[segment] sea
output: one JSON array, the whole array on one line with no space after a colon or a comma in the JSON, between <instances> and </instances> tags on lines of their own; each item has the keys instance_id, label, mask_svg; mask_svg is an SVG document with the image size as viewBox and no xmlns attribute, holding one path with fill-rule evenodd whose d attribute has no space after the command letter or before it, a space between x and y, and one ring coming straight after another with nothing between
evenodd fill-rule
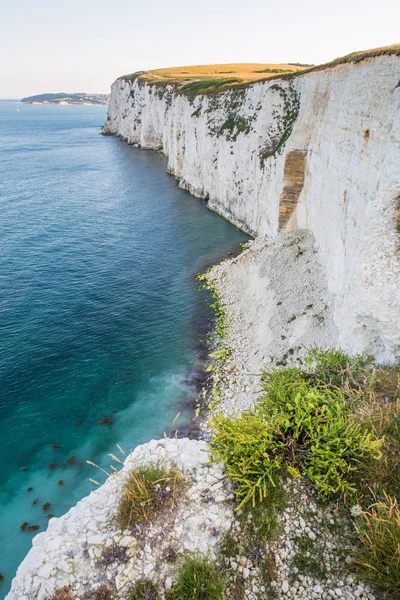
<instances>
[{"instance_id":1,"label":"sea","mask_svg":"<svg viewBox=\"0 0 400 600\"><path fill-rule=\"evenodd\" d=\"M235 252L248 237L178 186L175 178L166 173L166 159L154 152L131 147L116 137L100 135L107 107L30 105L14 101L0 101L0 573L4 579L0 587L0 599L5 597L17 568L31 547L33 535L45 530L51 516L59 517L97 485L107 477L87 460L109 471L110 454L119 454L118 445L126 453L138 445L178 429L183 436L188 430L203 366L205 339L212 317L206 294L199 292L195 274Z\"/></svg>"}]
</instances>

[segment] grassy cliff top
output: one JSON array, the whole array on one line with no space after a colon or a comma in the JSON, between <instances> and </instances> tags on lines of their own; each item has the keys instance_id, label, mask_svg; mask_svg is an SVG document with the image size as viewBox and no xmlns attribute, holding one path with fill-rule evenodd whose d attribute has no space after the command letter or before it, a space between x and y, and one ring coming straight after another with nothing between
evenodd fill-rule
<instances>
[{"instance_id":1,"label":"grassy cliff top","mask_svg":"<svg viewBox=\"0 0 400 600\"><path fill-rule=\"evenodd\" d=\"M145 71L141 71L123 76L119 79L131 80L138 79L154 85L164 86L170 84L183 90L188 87L200 88L198 93L209 91L219 91L223 88L240 83L244 84L262 80L271 76L290 75L304 70L311 65L263 63L230 63L226 64L200 65L176 67Z\"/></svg>"},{"instance_id":2,"label":"grassy cliff top","mask_svg":"<svg viewBox=\"0 0 400 600\"><path fill-rule=\"evenodd\" d=\"M143 76L150 81L158 82L173 81L177 83L184 84L195 81L226 78L237 78L243 81L252 81L264 78L268 74L273 74L290 73L302 70L309 65L279 64L249 63L230 63L226 64L201 65L165 68L143 72Z\"/></svg>"},{"instance_id":3,"label":"grassy cliff top","mask_svg":"<svg viewBox=\"0 0 400 600\"><path fill-rule=\"evenodd\" d=\"M236 63L189 66L167 68L145 71L141 71L121 76L120 79L131 81L138 79L147 83L160 86L173 85L182 93L193 98L196 95L217 93L227 89L241 87L270 79L281 78L290 78L314 71L322 70L335 67L342 64L359 62L369 58L385 55L395 55L400 56L400 43L390 46L354 52L321 65L310 65L298 63L280 64L250 63Z\"/></svg>"}]
</instances>

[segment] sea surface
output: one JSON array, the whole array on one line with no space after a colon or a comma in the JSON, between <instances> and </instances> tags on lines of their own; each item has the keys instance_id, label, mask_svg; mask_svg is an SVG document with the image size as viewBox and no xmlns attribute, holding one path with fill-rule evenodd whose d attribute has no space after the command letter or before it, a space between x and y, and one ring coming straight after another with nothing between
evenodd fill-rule
<instances>
[{"instance_id":1,"label":"sea surface","mask_svg":"<svg viewBox=\"0 0 400 600\"><path fill-rule=\"evenodd\" d=\"M0 588L0 598L4 598L19 563L29 550L34 533L27 528L38 525L43 532L51 515L60 516L96 486L88 478L104 481L104 474L86 463L87 459L107 469L111 461L107 453L117 453L117 443L127 452L139 444L170 431L176 414L181 413L176 425L183 427L189 422L196 378L200 365L199 343L210 315L205 296L197 291L196 274L233 251L248 237L220 217L206 209L206 204L178 188L175 179L165 173L166 161L156 153L133 148L114 137L105 137L99 133L106 116L105 107L27 105L0 101L0 524L0 572L5 579Z\"/></svg>"}]
</instances>

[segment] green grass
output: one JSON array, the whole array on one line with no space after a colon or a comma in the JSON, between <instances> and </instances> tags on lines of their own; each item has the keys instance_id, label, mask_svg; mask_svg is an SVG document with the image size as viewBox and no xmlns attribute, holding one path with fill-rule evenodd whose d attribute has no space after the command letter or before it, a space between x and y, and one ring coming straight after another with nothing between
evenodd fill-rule
<instances>
[{"instance_id":1,"label":"green grass","mask_svg":"<svg viewBox=\"0 0 400 600\"><path fill-rule=\"evenodd\" d=\"M237 84L242 82L242 80L238 78L223 78L219 79L214 79L194 81L180 87L178 92L191 100L193 100L196 96L203 95L214 95L230 89L233 84Z\"/></svg>"},{"instance_id":2,"label":"green grass","mask_svg":"<svg viewBox=\"0 0 400 600\"><path fill-rule=\"evenodd\" d=\"M162 512L173 510L180 494L184 486L184 479L177 469L173 468L169 469L152 465L148 466L143 466L130 472L124 484L124 491L119 503L117 515L117 520L118 524L121 529L130 528L136 523L145 523Z\"/></svg>"},{"instance_id":3,"label":"green grass","mask_svg":"<svg viewBox=\"0 0 400 600\"><path fill-rule=\"evenodd\" d=\"M191 101L198 95L214 95L229 90L236 90L245 89L256 84L276 79L292 79L313 72L336 67L343 64L360 62L364 60L380 56L385 56L393 55L400 56L400 43L395 45L367 50L354 52L342 57L337 58L330 62L319 65L302 65L298 63L289 63L290 65L305 66L310 68L284 73L279 73L280 69L265 69L266 76L259 79L246 81L237 77L191 81L185 85L182 85L182 79L178 78L174 78L159 80L153 80L151 76L152 72L140 71L130 74L122 76L121 78L129 81L133 81L137 79L152 85L163 87L170 85L174 86L180 94L187 96ZM189 79L193 79L194 75L193 73Z\"/></svg>"},{"instance_id":4,"label":"green grass","mask_svg":"<svg viewBox=\"0 0 400 600\"><path fill-rule=\"evenodd\" d=\"M380 56L389 55L393 55L400 56L400 44L395 44L390 46L361 51L357 51L336 59L326 64L334 66L334 65L341 64L352 62L359 62L366 59Z\"/></svg>"},{"instance_id":5,"label":"green grass","mask_svg":"<svg viewBox=\"0 0 400 600\"><path fill-rule=\"evenodd\" d=\"M314 346L309 349L306 359L306 364L309 371L310 379L318 382L336 386L343 388L347 385L358 388L364 376L367 372L373 357L364 357L361 355L349 356L340 349L323 350Z\"/></svg>"},{"instance_id":6,"label":"green grass","mask_svg":"<svg viewBox=\"0 0 400 600\"><path fill-rule=\"evenodd\" d=\"M400 599L400 509L397 501L385 494L383 499L376 502L367 510L363 512L357 525L357 532L359 540L359 546L356 558L356 563L360 576L378 586L388 594L391 600Z\"/></svg>"},{"instance_id":7,"label":"green grass","mask_svg":"<svg viewBox=\"0 0 400 600\"><path fill-rule=\"evenodd\" d=\"M243 527L250 530L250 537L260 540L270 539L280 531L280 517L286 506L288 498L284 491L281 481L277 480L276 485L270 487L267 494L260 503L257 503L253 508L248 502L243 508L242 514L239 518Z\"/></svg>"},{"instance_id":8,"label":"green grass","mask_svg":"<svg viewBox=\"0 0 400 600\"><path fill-rule=\"evenodd\" d=\"M144 72L146 71L139 71L129 74L127 74L121 77L121 79L132 82L136 80L136 79L146 73Z\"/></svg>"},{"instance_id":9,"label":"green grass","mask_svg":"<svg viewBox=\"0 0 400 600\"><path fill-rule=\"evenodd\" d=\"M225 588L225 582L224 577L220 568L216 563L211 562L208 558L200 556L188 556L183 564L179 574L178 579L169 596L169 600L219 600Z\"/></svg>"},{"instance_id":10,"label":"green grass","mask_svg":"<svg viewBox=\"0 0 400 600\"><path fill-rule=\"evenodd\" d=\"M316 540L311 540L305 533L296 541L296 551L292 561L292 566L297 568L300 575L311 575L317 578L323 578L326 574L326 569L321 552L321 548Z\"/></svg>"},{"instance_id":11,"label":"green grass","mask_svg":"<svg viewBox=\"0 0 400 600\"><path fill-rule=\"evenodd\" d=\"M387 376L385 383L385 391L380 394L373 390L363 397L363 401L359 406L355 416L362 424L363 428L369 431L376 437L384 437L384 443L381 449L383 458L379 461L368 461L362 465L358 473L357 482L357 490L361 502L365 504L372 501L374 495L383 498L385 492L400 501L400 401L397 397L399 389L397 386L388 390L387 384L391 377ZM397 368L389 370L398 376ZM377 387L382 390L380 382Z\"/></svg>"},{"instance_id":12,"label":"green grass","mask_svg":"<svg viewBox=\"0 0 400 600\"><path fill-rule=\"evenodd\" d=\"M135 585L130 592L128 596L129 600L158 600L161 596L158 594L157 589L151 581L147 580L140 580L135 583Z\"/></svg>"}]
</instances>

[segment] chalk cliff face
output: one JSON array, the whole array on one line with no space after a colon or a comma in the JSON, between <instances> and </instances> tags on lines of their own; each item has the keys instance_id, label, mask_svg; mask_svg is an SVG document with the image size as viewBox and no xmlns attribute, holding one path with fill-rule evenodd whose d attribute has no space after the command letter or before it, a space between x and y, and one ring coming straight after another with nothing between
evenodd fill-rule
<instances>
[{"instance_id":1,"label":"chalk cliff face","mask_svg":"<svg viewBox=\"0 0 400 600\"><path fill-rule=\"evenodd\" d=\"M400 199L400 56L380 56L308 73L290 79L273 79L209 96L200 95L190 99L176 91L173 86L150 85L142 81L119 79L113 84L108 119L103 131L119 135L130 143L163 151L168 158L168 168L192 194L208 199L209 207L261 240L292 229L300 228L312 231L333 304L333 317L339 333L337 344L349 352L369 351L382 361L392 361L400 356L400 289L399 234L395 226Z\"/></svg>"}]
</instances>

